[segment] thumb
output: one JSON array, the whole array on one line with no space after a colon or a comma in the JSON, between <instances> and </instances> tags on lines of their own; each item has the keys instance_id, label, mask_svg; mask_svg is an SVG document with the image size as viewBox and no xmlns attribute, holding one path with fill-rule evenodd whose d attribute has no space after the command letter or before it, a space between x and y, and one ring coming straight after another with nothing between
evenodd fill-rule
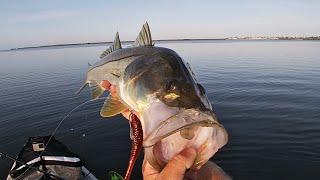
<instances>
[{"instance_id":1,"label":"thumb","mask_svg":"<svg viewBox=\"0 0 320 180\"><path fill-rule=\"evenodd\" d=\"M176 180L182 180L185 174L186 170L192 166L195 160L196 156L196 150L191 148L183 151L177 155L174 156L160 173L158 179L164 179L171 180L169 179Z\"/></svg>"}]
</instances>

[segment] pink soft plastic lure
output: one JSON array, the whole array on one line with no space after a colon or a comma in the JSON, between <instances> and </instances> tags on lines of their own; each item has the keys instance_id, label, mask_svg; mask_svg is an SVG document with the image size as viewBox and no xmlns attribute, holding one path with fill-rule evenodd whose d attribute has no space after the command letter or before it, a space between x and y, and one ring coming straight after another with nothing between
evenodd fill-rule
<instances>
[{"instance_id":1,"label":"pink soft plastic lure","mask_svg":"<svg viewBox=\"0 0 320 180\"><path fill-rule=\"evenodd\" d=\"M130 158L128 166L124 180L129 180L136 160L137 160L138 157L142 148L143 138L143 132L140 120L139 119L136 115L132 114L130 116L130 121L132 133L132 147L130 155Z\"/></svg>"}]
</instances>

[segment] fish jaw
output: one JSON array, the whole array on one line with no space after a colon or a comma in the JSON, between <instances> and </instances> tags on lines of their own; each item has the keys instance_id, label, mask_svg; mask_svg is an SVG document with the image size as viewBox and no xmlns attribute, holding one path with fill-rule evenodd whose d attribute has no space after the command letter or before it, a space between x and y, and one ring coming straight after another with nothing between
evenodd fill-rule
<instances>
[{"instance_id":1,"label":"fish jaw","mask_svg":"<svg viewBox=\"0 0 320 180\"><path fill-rule=\"evenodd\" d=\"M197 157L192 167L196 167L205 163L222 147L228 142L228 135L225 129L216 119L213 113L209 113L194 109L182 109L169 107L154 98L148 106L147 106L142 114L141 121L143 125L144 139L143 144L148 162L155 168L160 171L171 160L173 156L188 148L194 148L197 152Z\"/></svg>"}]
</instances>

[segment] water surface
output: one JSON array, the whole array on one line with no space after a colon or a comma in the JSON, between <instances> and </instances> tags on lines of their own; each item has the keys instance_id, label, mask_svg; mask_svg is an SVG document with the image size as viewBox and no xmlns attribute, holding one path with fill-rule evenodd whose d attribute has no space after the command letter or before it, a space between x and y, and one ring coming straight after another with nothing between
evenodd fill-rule
<instances>
[{"instance_id":1,"label":"water surface","mask_svg":"<svg viewBox=\"0 0 320 180\"><path fill-rule=\"evenodd\" d=\"M206 89L207 94L216 111L220 121L226 128L229 134L229 143L218 152L212 159L235 179L313 179L317 177L320 164L320 93L320 42L314 41L187 41L183 42L163 42L155 45L171 48L180 54L191 66ZM85 89L80 95L74 95L84 80L88 62L92 63L98 60L100 53L107 47L94 45L92 46L77 46L57 48L47 48L4 52L0 52L0 138L0 150L15 157L29 136L44 135L51 134L61 119L76 106L90 99L89 89ZM87 167L100 179L107 179L108 171L115 170L123 175L127 166L131 145L128 122L120 116L108 119L99 117L99 111L104 101L96 101L78 109L67 118L55 134L56 138L64 143L72 150L83 158ZM4 157L0 157L0 179L4 179L12 163ZM141 157L133 172L133 178L141 178Z\"/></svg>"}]
</instances>

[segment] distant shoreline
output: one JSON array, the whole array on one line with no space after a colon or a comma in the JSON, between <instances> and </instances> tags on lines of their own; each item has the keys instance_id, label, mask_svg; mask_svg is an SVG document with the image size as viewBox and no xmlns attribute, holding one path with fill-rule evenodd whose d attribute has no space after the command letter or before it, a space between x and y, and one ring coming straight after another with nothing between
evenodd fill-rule
<instances>
[{"instance_id":1,"label":"distant shoreline","mask_svg":"<svg viewBox=\"0 0 320 180\"><path fill-rule=\"evenodd\" d=\"M79 43L75 43L57 44L49 45L33 46L21 47L8 49L4 50L0 50L1 51L12 51L17 50L34 49L40 48L57 47L74 46L88 45L92 45L107 44L113 43L113 41L107 41L105 42L93 42ZM154 42L158 42L179 41L183 41L200 40L227 40L227 38L222 38L220 39L176 39L158 40L153 40ZM135 41L120 41L123 43L132 43Z\"/></svg>"},{"instance_id":2,"label":"distant shoreline","mask_svg":"<svg viewBox=\"0 0 320 180\"><path fill-rule=\"evenodd\" d=\"M220 38L216 39L175 39L155 40L152 41L156 42L168 42L191 41L202 41L221 40L232 41L243 40L252 41L271 40L277 41L290 40L297 40L312 41L316 41L320 40L320 37L319 39L315 39L297 38L252 38ZM22 47L0 50L0 52L11 51L19 50L34 49L42 48L59 47L73 46L90 45L108 44L112 43L112 41L110 41L105 42L92 42L80 43L76 43L56 44L50 45L32 46ZM127 43L132 43L135 41L122 41L120 42Z\"/></svg>"}]
</instances>

